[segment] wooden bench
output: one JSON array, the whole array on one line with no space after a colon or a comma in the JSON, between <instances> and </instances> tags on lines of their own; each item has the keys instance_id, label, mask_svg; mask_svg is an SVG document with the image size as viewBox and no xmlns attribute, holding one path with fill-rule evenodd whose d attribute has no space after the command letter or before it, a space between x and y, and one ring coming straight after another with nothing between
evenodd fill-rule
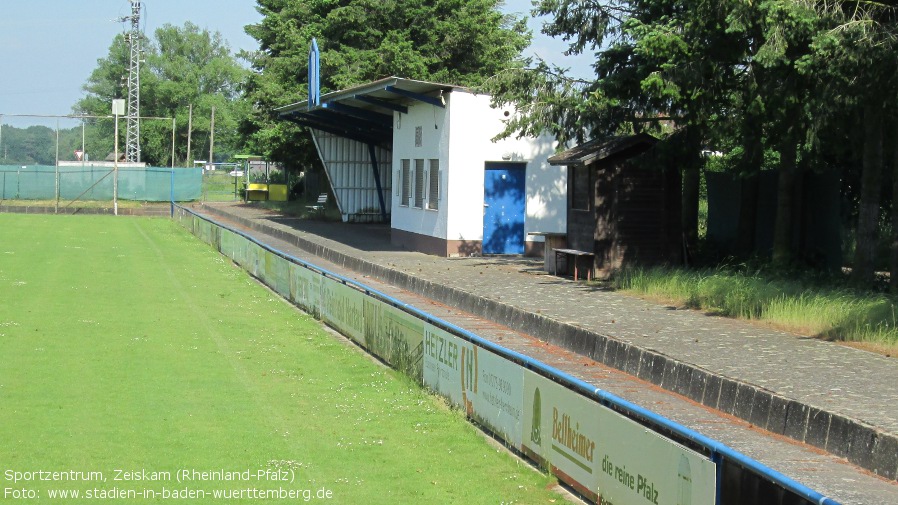
<instances>
[{"instance_id":1,"label":"wooden bench","mask_svg":"<svg viewBox=\"0 0 898 505\"><path fill-rule=\"evenodd\" d=\"M560 248L558 249L554 249L555 257L555 275L558 275L558 261L559 257L564 257L568 268L572 262L573 266L573 277L575 281L578 280L579 272L578 262L583 258L587 259L589 262L589 267L587 270L587 280L591 280L594 273L594 260L595 254L590 252L582 251L571 249Z\"/></svg>"},{"instance_id":2,"label":"wooden bench","mask_svg":"<svg viewBox=\"0 0 898 505\"><path fill-rule=\"evenodd\" d=\"M328 198L328 193L321 193L317 199L316 204L306 206L307 210L314 211L320 213L324 211Z\"/></svg>"}]
</instances>

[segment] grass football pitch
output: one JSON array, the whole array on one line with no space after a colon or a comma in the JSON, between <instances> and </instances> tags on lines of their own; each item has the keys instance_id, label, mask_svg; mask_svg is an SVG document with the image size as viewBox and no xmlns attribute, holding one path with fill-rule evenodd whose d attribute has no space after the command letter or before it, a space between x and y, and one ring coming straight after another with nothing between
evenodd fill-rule
<instances>
[{"instance_id":1,"label":"grass football pitch","mask_svg":"<svg viewBox=\"0 0 898 505\"><path fill-rule=\"evenodd\" d=\"M248 275L174 223L165 219L0 214L0 499L0 503L74 503L72 494L119 503L300 503L556 503L564 500L552 490L554 481L487 442L461 415L395 372L377 364L251 279Z\"/></svg>"}]
</instances>

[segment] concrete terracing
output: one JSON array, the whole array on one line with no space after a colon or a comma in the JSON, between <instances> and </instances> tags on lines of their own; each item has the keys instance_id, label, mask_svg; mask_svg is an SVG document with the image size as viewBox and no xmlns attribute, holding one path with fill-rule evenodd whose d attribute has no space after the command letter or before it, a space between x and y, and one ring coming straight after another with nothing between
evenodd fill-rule
<instances>
[{"instance_id":1,"label":"concrete terracing","mask_svg":"<svg viewBox=\"0 0 898 505\"><path fill-rule=\"evenodd\" d=\"M898 504L898 360L828 342L773 330L765 327L650 303L633 297L545 274L540 262L522 258L443 258L399 250L390 244L388 226L299 220L238 203L198 206L197 211L236 227L277 249L365 283L510 348L529 355L722 442L780 472L846 504Z\"/></svg>"}]
</instances>

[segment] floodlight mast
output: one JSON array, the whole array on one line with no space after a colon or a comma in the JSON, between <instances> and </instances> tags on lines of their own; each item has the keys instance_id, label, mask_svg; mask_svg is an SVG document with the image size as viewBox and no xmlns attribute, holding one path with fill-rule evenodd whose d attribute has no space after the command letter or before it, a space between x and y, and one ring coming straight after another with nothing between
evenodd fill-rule
<instances>
[{"instance_id":1,"label":"floodlight mast","mask_svg":"<svg viewBox=\"0 0 898 505\"><path fill-rule=\"evenodd\" d=\"M142 4L140 0L129 0L131 4L131 15L122 19L122 21L131 21L131 31L125 34L130 46L130 58L128 78L127 82L128 88L125 158L127 162L140 162L141 158L140 139L140 78L139 74L141 55L141 36L139 23Z\"/></svg>"}]
</instances>

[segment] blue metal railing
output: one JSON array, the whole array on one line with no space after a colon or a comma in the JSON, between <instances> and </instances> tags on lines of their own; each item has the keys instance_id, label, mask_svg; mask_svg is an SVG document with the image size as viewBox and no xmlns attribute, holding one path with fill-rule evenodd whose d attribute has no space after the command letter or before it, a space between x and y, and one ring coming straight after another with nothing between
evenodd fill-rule
<instances>
[{"instance_id":1,"label":"blue metal railing","mask_svg":"<svg viewBox=\"0 0 898 505\"><path fill-rule=\"evenodd\" d=\"M408 313L507 359L549 378L645 425L668 432L703 449L717 466L718 478L717 494L719 503L721 493L720 482L723 461L728 460L765 478L804 499L819 505L840 505L838 502L758 462L719 442L635 404L528 356L506 348L384 293L336 273L327 270L272 247L245 233L179 205L172 203L178 208L196 217L239 235L264 249L289 261L365 293L381 301Z\"/></svg>"}]
</instances>

